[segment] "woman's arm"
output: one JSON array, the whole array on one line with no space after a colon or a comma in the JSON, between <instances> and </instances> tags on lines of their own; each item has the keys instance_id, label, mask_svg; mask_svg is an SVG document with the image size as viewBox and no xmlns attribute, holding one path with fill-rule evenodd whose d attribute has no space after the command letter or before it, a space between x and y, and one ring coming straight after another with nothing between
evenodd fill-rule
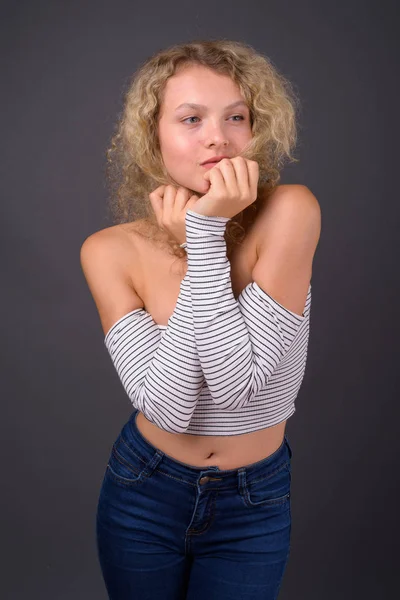
<instances>
[{"instance_id":1,"label":"woman's arm","mask_svg":"<svg viewBox=\"0 0 400 600\"><path fill-rule=\"evenodd\" d=\"M105 334L104 342L121 381L133 405L141 411L149 420L168 432L181 433L187 429L203 385L204 379L195 344L192 321L192 312L187 277L182 280L176 305L166 330L162 333L150 314L144 310L142 302L125 275L122 256L126 256L126 247L122 253L119 239L110 231L104 230L89 237L81 247L81 263L88 284L98 309Z\"/></svg>"},{"instance_id":2,"label":"woman's arm","mask_svg":"<svg viewBox=\"0 0 400 600\"><path fill-rule=\"evenodd\" d=\"M290 265L303 262L305 266L303 276L310 292L309 282L311 270L305 260L305 254L291 259L292 251L296 246L294 239L289 243L290 249L284 257L285 263L280 264L277 250L272 258L274 264L269 268L270 245L265 243L260 263L254 271L257 280L247 286L236 301L232 291L229 261L226 256L225 227L230 218L206 216L189 209L186 214L186 233L189 276L195 338L202 369L212 398L219 407L231 411L239 410L248 404L267 383L270 376L288 352L302 325L307 317L296 313L281 304L263 289L260 284L267 282L266 289L273 289L277 298L280 290L285 292L285 276L289 282L294 278ZM275 221L274 234L270 231L271 244L282 247L281 238L290 239L290 231L285 230L285 221L280 213L280 225ZM278 272L281 279L279 286L275 285L272 275ZM285 295L293 303L294 294ZM308 245L298 242L299 249ZM301 221L295 225L301 231Z\"/></svg>"}]
</instances>

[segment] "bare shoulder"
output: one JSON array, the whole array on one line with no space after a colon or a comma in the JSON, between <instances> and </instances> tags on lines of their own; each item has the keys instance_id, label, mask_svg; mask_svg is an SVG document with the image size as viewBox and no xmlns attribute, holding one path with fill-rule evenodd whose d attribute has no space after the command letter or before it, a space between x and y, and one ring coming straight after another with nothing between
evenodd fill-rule
<instances>
[{"instance_id":1,"label":"bare shoulder","mask_svg":"<svg viewBox=\"0 0 400 600\"><path fill-rule=\"evenodd\" d=\"M316 197L307 186L300 184L285 184L277 186L269 195L266 195L262 210L260 212L258 226L261 236L259 240L259 247L266 238L266 234L269 228L276 224L277 219L280 223L292 221L297 222L299 232L303 227L308 230L310 235L317 243L319 238L321 227L321 212L319 203Z\"/></svg>"},{"instance_id":2,"label":"bare shoulder","mask_svg":"<svg viewBox=\"0 0 400 600\"><path fill-rule=\"evenodd\" d=\"M136 228L134 224L131 223L127 224L115 225L95 232L87 237L82 244L80 254L82 266L85 270L94 266L99 268L104 265L104 269L112 267L117 273L130 272L125 268L133 263L131 261L138 257L138 246L135 234Z\"/></svg>"},{"instance_id":3,"label":"bare shoulder","mask_svg":"<svg viewBox=\"0 0 400 600\"><path fill-rule=\"evenodd\" d=\"M288 309L302 315L303 308L311 280L313 259L319 241L321 226L321 213L318 201L312 192L305 185L291 185L278 186L267 198L259 221L260 233L259 238L258 261L253 271L253 278L269 295Z\"/></svg>"},{"instance_id":4,"label":"bare shoulder","mask_svg":"<svg viewBox=\"0 0 400 600\"><path fill-rule=\"evenodd\" d=\"M104 333L120 318L129 312L138 308L143 308L144 304L134 288L129 273L135 265L139 268L139 256L135 242L134 227L122 225L116 225L98 231L85 238L80 250L80 262L88 286L98 310Z\"/></svg>"},{"instance_id":5,"label":"bare shoulder","mask_svg":"<svg viewBox=\"0 0 400 600\"><path fill-rule=\"evenodd\" d=\"M273 210L278 207L298 207L302 210L306 210L309 209L311 213L320 213L320 207L317 199L310 189L306 186L302 184L283 184L278 186L268 195L266 195L264 205L266 210Z\"/></svg>"}]
</instances>

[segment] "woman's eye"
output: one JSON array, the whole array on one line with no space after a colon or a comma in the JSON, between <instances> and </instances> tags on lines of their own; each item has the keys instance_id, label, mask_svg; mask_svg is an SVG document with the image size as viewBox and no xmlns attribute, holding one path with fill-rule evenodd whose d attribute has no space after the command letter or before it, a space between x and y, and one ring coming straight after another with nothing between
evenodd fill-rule
<instances>
[{"instance_id":1,"label":"woman's eye","mask_svg":"<svg viewBox=\"0 0 400 600\"><path fill-rule=\"evenodd\" d=\"M183 122L185 122L189 120L190 119L198 119L198 117L196 117L192 116L194 117L189 117L183 120Z\"/></svg>"},{"instance_id":2,"label":"woman's eye","mask_svg":"<svg viewBox=\"0 0 400 600\"><path fill-rule=\"evenodd\" d=\"M183 122L185 122L189 121L189 124L191 124L194 122L189 120L192 119L198 119L198 117L194 116L191 117L189 117L183 120ZM235 119L244 120L244 117L241 115L235 115L229 118Z\"/></svg>"}]
</instances>

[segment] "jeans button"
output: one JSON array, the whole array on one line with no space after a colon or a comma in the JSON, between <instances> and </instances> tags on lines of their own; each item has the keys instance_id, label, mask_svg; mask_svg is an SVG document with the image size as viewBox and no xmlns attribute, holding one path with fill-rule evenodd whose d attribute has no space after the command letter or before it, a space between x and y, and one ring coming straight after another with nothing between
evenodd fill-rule
<instances>
[{"instance_id":1,"label":"jeans button","mask_svg":"<svg viewBox=\"0 0 400 600\"><path fill-rule=\"evenodd\" d=\"M202 476L204 477L201 477L199 481L200 485L207 483L209 481L210 477L206 476Z\"/></svg>"}]
</instances>

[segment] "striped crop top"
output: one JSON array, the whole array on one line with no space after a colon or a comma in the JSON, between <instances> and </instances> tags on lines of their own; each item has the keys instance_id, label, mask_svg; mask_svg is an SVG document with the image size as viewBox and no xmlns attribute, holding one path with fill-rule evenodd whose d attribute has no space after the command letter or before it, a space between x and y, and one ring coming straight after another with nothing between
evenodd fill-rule
<instances>
[{"instance_id":1,"label":"striped crop top","mask_svg":"<svg viewBox=\"0 0 400 600\"><path fill-rule=\"evenodd\" d=\"M309 287L303 315L299 315L282 306L254 282L246 286L236 300L233 294L230 275L230 263L226 255L225 228L229 218L204 216L187 209L185 221L186 228L187 272L181 283L177 303L166 327L157 325L150 314L142 308L133 310L114 323L105 336L104 342L123 385L132 403L150 421L167 432L200 435L239 435L272 426L290 417L295 411L294 403L304 376L308 346L311 300L311 283Z\"/></svg>"}]
</instances>

